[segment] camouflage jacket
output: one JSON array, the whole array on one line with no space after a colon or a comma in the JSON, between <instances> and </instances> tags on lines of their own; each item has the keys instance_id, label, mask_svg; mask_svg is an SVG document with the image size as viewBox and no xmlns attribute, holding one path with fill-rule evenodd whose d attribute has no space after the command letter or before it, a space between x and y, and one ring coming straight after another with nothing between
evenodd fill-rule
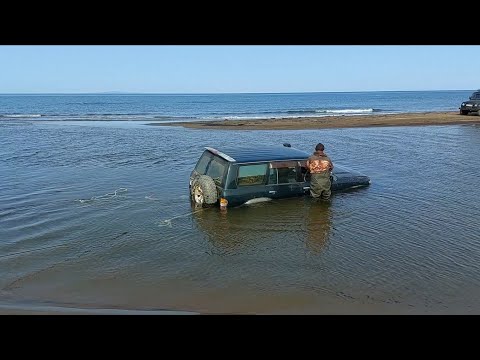
<instances>
[{"instance_id":1,"label":"camouflage jacket","mask_svg":"<svg viewBox=\"0 0 480 360\"><path fill-rule=\"evenodd\" d=\"M307 167L312 175L313 174L325 173L328 174L333 170L333 163L326 154L320 151L316 151L307 159Z\"/></svg>"}]
</instances>

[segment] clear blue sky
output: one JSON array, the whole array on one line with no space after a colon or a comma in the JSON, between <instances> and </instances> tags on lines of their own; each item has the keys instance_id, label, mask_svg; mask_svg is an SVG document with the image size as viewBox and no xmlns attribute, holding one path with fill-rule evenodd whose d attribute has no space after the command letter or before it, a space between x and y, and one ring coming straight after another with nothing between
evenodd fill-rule
<instances>
[{"instance_id":1,"label":"clear blue sky","mask_svg":"<svg viewBox=\"0 0 480 360\"><path fill-rule=\"evenodd\" d=\"M319 46L259 46L0 46L0 93L64 93L109 92L182 93L343 91L411 90L467 90L480 88L479 72L480 56L480 46Z\"/></svg>"}]
</instances>

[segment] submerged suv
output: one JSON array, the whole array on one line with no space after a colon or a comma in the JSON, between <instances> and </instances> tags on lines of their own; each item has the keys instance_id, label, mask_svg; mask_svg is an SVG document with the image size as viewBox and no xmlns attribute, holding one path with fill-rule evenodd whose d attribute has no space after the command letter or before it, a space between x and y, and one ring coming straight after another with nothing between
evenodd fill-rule
<instances>
[{"instance_id":1,"label":"submerged suv","mask_svg":"<svg viewBox=\"0 0 480 360\"><path fill-rule=\"evenodd\" d=\"M241 147L218 149L206 147L190 176L190 195L193 202L202 206L209 206L218 204L222 207L231 207L276 199L308 195L310 188L309 174L306 167L306 161L310 155L303 151L293 148L288 143L281 146ZM368 176L344 168L336 164L332 173L332 191L342 190L365 186L371 184Z\"/></svg>"},{"instance_id":2,"label":"submerged suv","mask_svg":"<svg viewBox=\"0 0 480 360\"><path fill-rule=\"evenodd\" d=\"M472 112L477 112L479 116L480 114L480 90L476 90L469 98L469 101L462 102L462 103L459 109L460 109L460 114L463 115L467 115Z\"/></svg>"}]
</instances>

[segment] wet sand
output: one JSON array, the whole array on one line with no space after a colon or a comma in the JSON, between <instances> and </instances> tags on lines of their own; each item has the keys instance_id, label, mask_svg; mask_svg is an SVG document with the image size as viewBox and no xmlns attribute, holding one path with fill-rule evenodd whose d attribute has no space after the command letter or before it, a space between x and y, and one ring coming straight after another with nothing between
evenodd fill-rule
<instances>
[{"instance_id":1,"label":"wet sand","mask_svg":"<svg viewBox=\"0 0 480 360\"><path fill-rule=\"evenodd\" d=\"M243 130L294 130L311 129L340 128L400 126L452 125L473 124L480 124L480 116L477 114L461 115L457 112L428 112L426 113L410 113L378 115L338 116L267 119L237 120L202 121L196 122L154 123L148 124L159 126L182 126L187 128L206 129L217 129L224 130L228 129Z\"/></svg>"}]
</instances>

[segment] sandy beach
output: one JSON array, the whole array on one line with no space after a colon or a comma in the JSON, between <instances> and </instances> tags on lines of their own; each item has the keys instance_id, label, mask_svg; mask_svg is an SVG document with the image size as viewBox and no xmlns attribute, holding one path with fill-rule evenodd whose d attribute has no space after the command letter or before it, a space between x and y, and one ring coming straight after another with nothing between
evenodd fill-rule
<instances>
[{"instance_id":1,"label":"sandy beach","mask_svg":"<svg viewBox=\"0 0 480 360\"><path fill-rule=\"evenodd\" d=\"M153 123L148 125L165 126L181 126L189 128L204 129L219 129L224 130L228 129L243 130L291 130L312 129L335 128L346 128L384 126L412 126L445 125L480 124L480 118L477 114L461 115L457 112L427 112L425 113L411 113L380 115L343 116L311 117L268 119L236 120L203 121L195 122Z\"/></svg>"}]
</instances>

